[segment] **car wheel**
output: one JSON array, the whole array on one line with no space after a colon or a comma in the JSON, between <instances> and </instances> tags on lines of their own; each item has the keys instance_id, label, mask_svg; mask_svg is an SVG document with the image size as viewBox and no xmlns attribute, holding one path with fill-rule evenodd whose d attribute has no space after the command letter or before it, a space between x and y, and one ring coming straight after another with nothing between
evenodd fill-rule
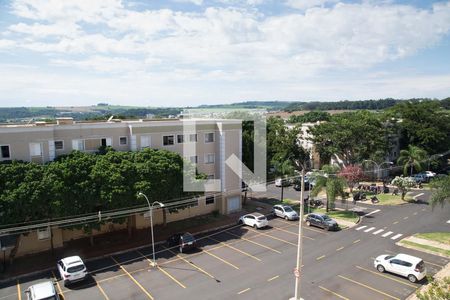
<instances>
[{"instance_id":1,"label":"car wheel","mask_svg":"<svg viewBox=\"0 0 450 300\"><path fill-rule=\"evenodd\" d=\"M306 225L308 226L312 226L311 225L310 221L306 221Z\"/></svg>"},{"instance_id":2,"label":"car wheel","mask_svg":"<svg viewBox=\"0 0 450 300\"><path fill-rule=\"evenodd\" d=\"M257 225L255 223L253 226L254 229L257 229Z\"/></svg>"},{"instance_id":3,"label":"car wheel","mask_svg":"<svg viewBox=\"0 0 450 300\"><path fill-rule=\"evenodd\" d=\"M325 226L324 229L324 230L329 231L330 229L330 227L329 226Z\"/></svg>"},{"instance_id":4,"label":"car wheel","mask_svg":"<svg viewBox=\"0 0 450 300\"><path fill-rule=\"evenodd\" d=\"M180 245L179 247L179 252L182 253L183 253L183 249Z\"/></svg>"},{"instance_id":5,"label":"car wheel","mask_svg":"<svg viewBox=\"0 0 450 300\"><path fill-rule=\"evenodd\" d=\"M414 275L410 274L409 276L408 274L408 280L413 283L414 283L418 280L417 279Z\"/></svg>"},{"instance_id":6,"label":"car wheel","mask_svg":"<svg viewBox=\"0 0 450 300\"><path fill-rule=\"evenodd\" d=\"M243 223L242 219L241 221L240 219L238 222L239 225L242 225Z\"/></svg>"},{"instance_id":7,"label":"car wheel","mask_svg":"<svg viewBox=\"0 0 450 300\"><path fill-rule=\"evenodd\" d=\"M285 216L284 218L286 221L289 220L288 216Z\"/></svg>"},{"instance_id":8,"label":"car wheel","mask_svg":"<svg viewBox=\"0 0 450 300\"><path fill-rule=\"evenodd\" d=\"M64 287L67 287L69 283L67 280L64 280L63 283Z\"/></svg>"},{"instance_id":9,"label":"car wheel","mask_svg":"<svg viewBox=\"0 0 450 300\"><path fill-rule=\"evenodd\" d=\"M385 268L381 265L378 265L377 268L377 270L381 273L385 272Z\"/></svg>"}]
</instances>

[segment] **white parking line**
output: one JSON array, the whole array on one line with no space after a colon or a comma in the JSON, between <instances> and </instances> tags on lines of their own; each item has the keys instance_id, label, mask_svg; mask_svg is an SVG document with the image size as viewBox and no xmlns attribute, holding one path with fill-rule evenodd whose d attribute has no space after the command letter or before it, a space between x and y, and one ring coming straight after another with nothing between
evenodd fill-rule
<instances>
[{"instance_id":1,"label":"white parking line","mask_svg":"<svg viewBox=\"0 0 450 300\"><path fill-rule=\"evenodd\" d=\"M364 215L363 217L371 215L380 211L378 208L377 210L375 210L371 212Z\"/></svg>"},{"instance_id":2,"label":"white parking line","mask_svg":"<svg viewBox=\"0 0 450 300\"><path fill-rule=\"evenodd\" d=\"M384 229L380 229L374 232L372 233L375 235L376 235L384 231Z\"/></svg>"},{"instance_id":3,"label":"white parking line","mask_svg":"<svg viewBox=\"0 0 450 300\"><path fill-rule=\"evenodd\" d=\"M395 240L402 236L402 234L398 234L392 237L390 238L393 240Z\"/></svg>"},{"instance_id":4,"label":"white parking line","mask_svg":"<svg viewBox=\"0 0 450 300\"><path fill-rule=\"evenodd\" d=\"M358 231L367 227L368 226L362 226L355 229L357 230Z\"/></svg>"},{"instance_id":5,"label":"white parking line","mask_svg":"<svg viewBox=\"0 0 450 300\"><path fill-rule=\"evenodd\" d=\"M424 193L420 193L412 197L415 199L418 197L422 196L423 194L424 196Z\"/></svg>"},{"instance_id":6,"label":"white parking line","mask_svg":"<svg viewBox=\"0 0 450 300\"><path fill-rule=\"evenodd\" d=\"M371 231L375 229L377 227L372 227L363 231L366 232L366 233Z\"/></svg>"},{"instance_id":7,"label":"white parking line","mask_svg":"<svg viewBox=\"0 0 450 300\"><path fill-rule=\"evenodd\" d=\"M394 232L390 231L382 235L382 237L386 237L392 234Z\"/></svg>"}]
</instances>

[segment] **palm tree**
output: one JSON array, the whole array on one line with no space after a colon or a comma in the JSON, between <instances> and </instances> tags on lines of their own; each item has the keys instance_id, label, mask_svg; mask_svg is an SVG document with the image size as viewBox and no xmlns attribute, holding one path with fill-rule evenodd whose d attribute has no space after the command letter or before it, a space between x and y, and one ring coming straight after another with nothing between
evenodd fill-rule
<instances>
[{"instance_id":1,"label":"palm tree","mask_svg":"<svg viewBox=\"0 0 450 300\"><path fill-rule=\"evenodd\" d=\"M409 145L408 150L404 150L406 149L400 151L400 155L397 161L398 164L403 165L404 165L404 175L407 175L408 168L410 168L410 176L412 176L413 170L415 168L417 172L422 170L422 162L426 160L427 155L426 151L416 146Z\"/></svg>"},{"instance_id":2,"label":"palm tree","mask_svg":"<svg viewBox=\"0 0 450 300\"><path fill-rule=\"evenodd\" d=\"M325 165L322 168L323 174L315 174L314 178L316 178L314 187L311 192L311 196L316 196L323 190L325 190L327 199L326 206L326 210L328 213L330 206L334 208L334 203L337 196L341 196L344 200L345 196L345 190L344 192L345 184L345 180L337 175L338 170L339 172L339 167L335 166Z\"/></svg>"},{"instance_id":3,"label":"palm tree","mask_svg":"<svg viewBox=\"0 0 450 300\"><path fill-rule=\"evenodd\" d=\"M443 206L446 202L450 202L450 176L446 176L444 177L438 178L431 181L431 188L432 192L430 200L433 207L437 204L439 204Z\"/></svg>"}]
</instances>

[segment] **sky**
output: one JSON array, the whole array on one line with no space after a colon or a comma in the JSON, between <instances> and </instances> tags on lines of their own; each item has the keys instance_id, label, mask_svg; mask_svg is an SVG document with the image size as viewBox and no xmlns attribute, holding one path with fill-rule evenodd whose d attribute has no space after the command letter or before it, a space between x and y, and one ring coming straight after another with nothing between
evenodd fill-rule
<instances>
[{"instance_id":1,"label":"sky","mask_svg":"<svg viewBox=\"0 0 450 300\"><path fill-rule=\"evenodd\" d=\"M438 99L450 97L450 1L392 0L171 0L164 1L148 0L0 0L0 106L75 106L94 105L101 102L119 105L156 106L190 106L259 100L302 101L327 101L377 99L390 97L399 99L425 97Z\"/></svg>"}]
</instances>

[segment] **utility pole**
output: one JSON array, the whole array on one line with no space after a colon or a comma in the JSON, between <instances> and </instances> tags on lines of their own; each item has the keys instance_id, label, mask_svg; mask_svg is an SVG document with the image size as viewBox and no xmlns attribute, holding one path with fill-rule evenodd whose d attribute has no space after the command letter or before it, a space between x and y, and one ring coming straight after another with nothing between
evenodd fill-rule
<instances>
[{"instance_id":1,"label":"utility pole","mask_svg":"<svg viewBox=\"0 0 450 300\"><path fill-rule=\"evenodd\" d=\"M296 268L294 272L296 276L295 283L295 296L290 300L299 300L303 298L300 298L301 282L302 270L301 272L302 260L302 239L304 208L304 182L305 172L303 166L301 173L301 182L300 205L299 219L298 238L298 246L297 251Z\"/></svg>"}]
</instances>

